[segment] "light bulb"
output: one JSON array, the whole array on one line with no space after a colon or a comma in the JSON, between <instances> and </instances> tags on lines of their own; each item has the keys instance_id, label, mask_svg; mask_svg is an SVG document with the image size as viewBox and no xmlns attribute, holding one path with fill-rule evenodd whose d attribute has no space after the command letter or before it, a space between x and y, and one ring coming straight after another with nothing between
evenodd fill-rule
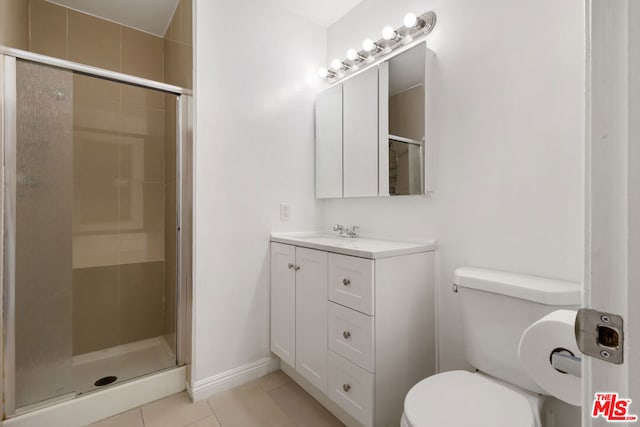
<instances>
[{"instance_id":1,"label":"light bulb","mask_svg":"<svg viewBox=\"0 0 640 427\"><path fill-rule=\"evenodd\" d=\"M333 69L337 71L342 69L343 67L343 62L340 60L336 58L337 59L333 59L331 65Z\"/></svg>"},{"instance_id":2,"label":"light bulb","mask_svg":"<svg viewBox=\"0 0 640 427\"><path fill-rule=\"evenodd\" d=\"M397 32L390 26L385 26L382 31L382 37L386 40L391 40L396 38L397 36Z\"/></svg>"},{"instance_id":3,"label":"light bulb","mask_svg":"<svg viewBox=\"0 0 640 427\"><path fill-rule=\"evenodd\" d=\"M358 52L354 49L349 49L346 55L349 60L354 61L359 57Z\"/></svg>"},{"instance_id":4,"label":"light bulb","mask_svg":"<svg viewBox=\"0 0 640 427\"><path fill-rule=\"evenodd\" d=\"M413 27L417 24L418 20L415 14L413 13L407 13L404 18L404 26L408 28L412 28Z\"/></svg>"},{"instance_id":5,"label":"light bulb","mask_svg":"<svg viewBox=\"0 0 640 427\"><path fill-rule=\"evenodd\" d=\"M318 70L318 72L319 76L323 78L327 78L329 74L329 70L326 68L323 67Z\"/></svg>"},{"instance_id":6,"label":"light bulb","mask_svg":"<svg viewBox=\"0 0 640 427\"><path fill-rule=\"evenodd\" d=\"M367 52L371 52L375 47L375 43L370 39L365 39L363 42L362 46L365 51Z\"/></svg>"}]
</instances>

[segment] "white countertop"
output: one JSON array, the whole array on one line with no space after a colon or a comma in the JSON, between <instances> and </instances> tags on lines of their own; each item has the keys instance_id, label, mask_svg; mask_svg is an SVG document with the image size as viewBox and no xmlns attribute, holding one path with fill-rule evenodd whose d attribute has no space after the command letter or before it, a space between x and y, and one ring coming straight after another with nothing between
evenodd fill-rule
<instances>
[{"instance_id":1,"label":"white countertop","mask_svg":"<svg viewBox=\"0 0 640 427\"><path fill-rule=\"evenodd\" d=\"M436 240L426 240L418 242L398 241L387 240L364 237L348 238L350 237L341 237L336 234L317 232L299 232L295 233L271 233L271 241L330 252L371 259L375 259L391 257L416 253L434 251L438 248Z\"/></svg>"}]
</instances>

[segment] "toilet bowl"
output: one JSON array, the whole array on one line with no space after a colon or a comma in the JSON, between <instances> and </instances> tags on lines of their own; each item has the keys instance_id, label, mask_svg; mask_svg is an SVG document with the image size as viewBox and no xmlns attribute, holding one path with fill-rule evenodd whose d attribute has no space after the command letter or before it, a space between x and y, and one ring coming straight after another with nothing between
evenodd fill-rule
<instances>
[{"instance_id":1,"label":"toilet bowl","mask_svg":"<svg viewBox=\"0 0 640 427\"><path fill-rule=\"evenodd\" d=\"M410 390L405 399L405 410L401 423L402 427L427 427L431 426L448 427L475 426L480 427L540 427L540 413L544 397L510 385L480 373L470 373L466 371L452 371L433 376L421 381Z\"/></svg>"},{"instance_id":2,"label":"toilet bowl","mask_svg":"<svg viewBox=\"0 0 640 427\"><path fill-rule=\"evenodd\" d=\"M581 289L579 284L568 282L474 268L460 268L455 271L454 290L460 298L466 360L477 369L476 373L461 371L444 372L427 378L414 385L406 396L401 423L402 427L541 427L541 411L545 393L528 374L521 364L518 354L520 339L526 329L537 320L558 309L576 309L580 302Z\"/></svg>"}]
</instances>

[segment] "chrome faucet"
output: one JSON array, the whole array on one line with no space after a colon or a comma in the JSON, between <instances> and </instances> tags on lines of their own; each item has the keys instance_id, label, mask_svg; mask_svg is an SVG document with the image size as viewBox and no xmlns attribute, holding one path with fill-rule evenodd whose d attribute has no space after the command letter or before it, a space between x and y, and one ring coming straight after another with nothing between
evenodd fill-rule
<instances>
[{"instance_id":1,"label":"chrome faucet","mask_svg":"<svg viewBox=\"0 0 640 427\"><path fill-rule=\"evenodd\" d=\"M339 224L335 224L333 227L333 231L338 232L339 237L344 237L355 238L358 236L356 231L360 228L357 226L346 227L344 226Z\"/></svg>"},{"instance_id":2,"label":"chrome faucet","mask_svg":"<svg viewBox=\"0 0 640 427\"><path fill-rule=\"evenodd\" d=\"M347 237L354 238L358 237L357 230L360 228L357 226L352 226L351 228L347 228L345 229L345 233Z\"/></svg>"}]
</instances>

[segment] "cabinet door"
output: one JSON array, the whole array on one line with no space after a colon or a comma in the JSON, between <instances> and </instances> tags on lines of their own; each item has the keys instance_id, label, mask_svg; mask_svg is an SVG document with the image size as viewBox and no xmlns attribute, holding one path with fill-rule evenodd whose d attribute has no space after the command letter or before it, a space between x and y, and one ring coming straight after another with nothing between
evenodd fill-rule
<instances>
[{"instance_id":1,"label":"cabinet door","mask_svg":"<svg viewBox=\"0 0 640 427\"><path fill-rule=\"evenodd\" d=\"M316 99L315 108L316 154L316 198L340 198L343 194L342 182L343 178L342 163L343 138L342 131L343 118L342 113L342 85L337 85L319 94Z\"/></svg>"},{"instance_id":2,"label":"cabinet door","mask_svg":"<svg viewBox=\"0 0 640 427\"><path fill-rule=\"evenodd\" d=\"M290 245L271 243L271 351L281 358L281 360L295 368L296 359L295 348L296 296L295 281L296 277L295 268L295 247Z\"/></svg>"},{"instance_id":3,"label":"cabinet door","mask_svg":"<svg viewBox=\"0 0 640 427\"><path fill-rule=\"evenodd\" d=\"M301 248L296 248L296 263L299 268L296 274L296 371L324 393L327 392L327 313L328 308L327 293L327 282L328 258L326 252Z\"/></svg>"},{"instance_id":4,"label":"cabinet door","mask_svg":"<svg viewBox=\"0 0 640 427\"><path fill-rule=\"evenodd\" d=\"M344 136L343 145L344 197L365 197L378 195L378 68L374 67L345 81L343 85L343 128Z\"/></svg>"}]
</instances>

